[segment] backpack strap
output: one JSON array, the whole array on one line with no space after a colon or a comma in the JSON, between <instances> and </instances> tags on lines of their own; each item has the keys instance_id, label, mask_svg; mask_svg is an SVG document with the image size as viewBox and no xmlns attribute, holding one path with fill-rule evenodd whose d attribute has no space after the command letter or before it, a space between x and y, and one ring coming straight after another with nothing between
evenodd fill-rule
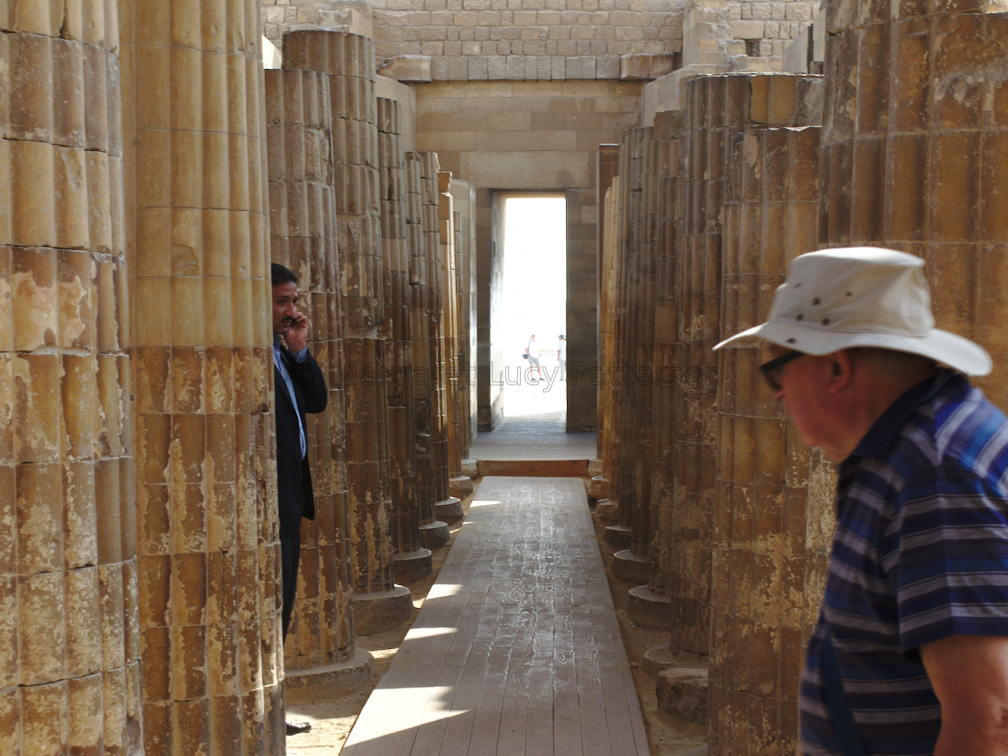
<instances>
[{"instance_id":1,"label":"backpack strap","mask_svg":"<svg viewBox=\"0 0 1008 756\"><path fill-rule=\"evenodd\" d=\"M830 636L827 635L822 648L821 667L825 700L828 707L834 732L845 756L866 756L866 751L857 730L842 682L840 670Z\"/></svg>"}]
</instances>

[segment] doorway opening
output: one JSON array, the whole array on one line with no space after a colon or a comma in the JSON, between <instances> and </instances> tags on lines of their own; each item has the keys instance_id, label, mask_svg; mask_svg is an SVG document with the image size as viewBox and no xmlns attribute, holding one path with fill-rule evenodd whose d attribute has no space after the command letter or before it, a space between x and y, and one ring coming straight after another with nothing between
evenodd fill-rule
<instances>
[{"instance_id":1,"label":"doorway opening","mask_svg":"<svg viewBox=\"0 0 1008 756\"><path fill-rule=\"evenodd\" d=\"M500 332L506 346L502 352L508 356L504 372L503 417L551 415L562 421L566 410L566 382L563 374L566 360L566 343L560 340L566 333L567 270L566 235L567 231L566 202L564 194L505 196L503 217L502 324ZM538 358L538 369L531 358ZM522 358L527 348L529 359Z\"/></svg>"}]
</instances>

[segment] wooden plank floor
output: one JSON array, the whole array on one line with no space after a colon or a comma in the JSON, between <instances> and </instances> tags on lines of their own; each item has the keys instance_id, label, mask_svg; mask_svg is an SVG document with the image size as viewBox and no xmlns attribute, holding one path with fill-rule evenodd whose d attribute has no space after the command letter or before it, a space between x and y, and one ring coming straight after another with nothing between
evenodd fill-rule
<instances>
[{"instance_id":1,"label":"wooden plank floor","mask_svg":"<svg viewBox=\"0 0 1008 756\"><path fill-rule=\"evenodd\" d=\"M648 753L643 720L580 478L484 477L466 518L415 623L363 709L342 751L345 756L402 756L591 754L628 756Z\"/></svg>"}]
</instances>

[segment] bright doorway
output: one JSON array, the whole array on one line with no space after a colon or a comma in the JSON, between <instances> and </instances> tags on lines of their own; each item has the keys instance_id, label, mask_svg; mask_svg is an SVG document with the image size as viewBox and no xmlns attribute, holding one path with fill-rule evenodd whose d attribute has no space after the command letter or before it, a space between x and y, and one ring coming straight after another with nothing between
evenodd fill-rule
<instances>
[{"instance_id":1,"label":"bright doorway","mask_svg":"<svg viewBox=\"0 0 1008 756\"><path fill-rule=\"evenodd\" d=\"M567 277L566 270L566 201L563 195L510 195L505 198L503 240L503 327L500 332L505 344L504 353L510 356L504 372L505 395L503 415L509 417L563 413L566 409L566 381L562 379L559 357L560 344L559 335L567 333L566 320ZM533 354L538 347L540 368L536 370L521 356L534 333Z\"/></svg>"}]
</instances>

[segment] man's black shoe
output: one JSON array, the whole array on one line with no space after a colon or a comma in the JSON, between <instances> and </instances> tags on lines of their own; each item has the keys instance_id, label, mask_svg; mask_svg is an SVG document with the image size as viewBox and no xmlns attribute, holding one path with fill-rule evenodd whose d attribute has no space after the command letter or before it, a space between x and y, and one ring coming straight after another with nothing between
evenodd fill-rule
<instances>
[{"instance_id":1,"label":"man's black shoe","mask_svg":"<svg viewBox=\"0 0 1008 756\"><path fill-rule=\"evenodd\" d=\"M297 722L289 720L285 720L286 731L286 735L294 735L303 733L309 731L312 727L310 723L306 722Z\"/></svg>"}]
</instances>

